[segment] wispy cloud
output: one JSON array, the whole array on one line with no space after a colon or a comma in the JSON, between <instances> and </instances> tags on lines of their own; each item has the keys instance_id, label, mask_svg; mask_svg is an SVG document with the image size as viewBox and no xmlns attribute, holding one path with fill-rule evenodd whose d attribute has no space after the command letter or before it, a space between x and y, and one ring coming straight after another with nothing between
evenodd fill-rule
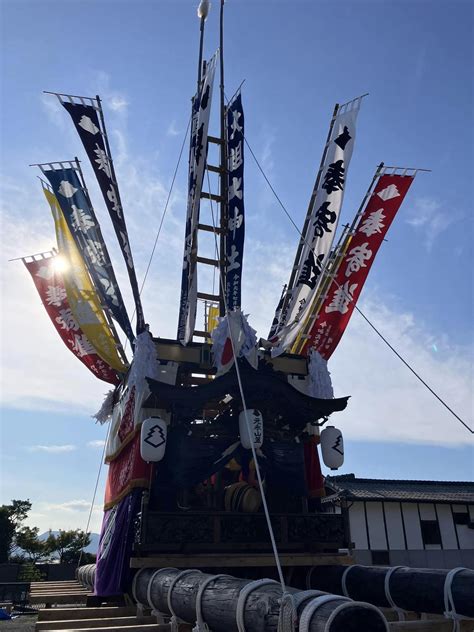
<instances>
[{"instance_id":1,"label":"wispy cloud","mask_svg":"<svg viewBox=\"0 0 474 632\"><path fill-rule=\"evenodd\" d=\"M425 245L427 250L431 251L435 241L439 235L445 231L453 224L462 219L462 213L447 209L445 205L440 200L430 197L419 197L415 199L414 206L410 209L406 222L418 230L424 233L425 237Z\"/></svg>"},{"instance_id":2,"label":"wispy cloud","mask_svg":"<svg viewBox=\"0 0 474 632\"><path fill-rule=\"evenodd\" d=\"M113 94L109 99L108 104L110 108L114 111L122 111L127 108L129 104L125 97L117 94Z\"/></svg>"},{"instance_id":3,"label":"wispy cloud","mask_svg":"<svg viewBox=\"0 0 474 632\"><path fill-rule=\"evenodd\" d=\"M169 136L178 136L182 135L183 131L178 128L175 120L172 120L167 129L166 134Z\"/></svg>"},{"instance_id":4,"label":"wispy cloud","mask_svg":"<svg viewBox=\"0 0 474 632\"><path fill-rule=\"evenodd\" d=\"M32 452L44 452L54 454L65 453L74 451L78 448L74 445L70 444L66 444L62 445L37 445L29 446L28 450Z\"/></svg>"},{"instance_id":5,"label":"wispy cloud","mask_svg":"<svg viewBox=\"0 0 474 632\"><path fill-rule=\"evenodd\" d=\"M88 447L93 448L101 448L105 445L105 441L103 440L92 440L94 441L89 441L87 444Z\"/></svg>"},{"instance_id":6,"label":"wispy cloud","mask_svg":"<svg viewBox=\"0 0 474 632\"><path fill-rule=\"evenodd\" d=\"M39 527L40 532L45 532L51 529L55 530L81 529L85 529L87 522L89 512L91 508L91 502L84 499L74 499L65 502L57 503L45 501L41 501L33 504L33 509L29 515L27 520L27 524ZM95 504L92 509L89 530L93 532L100 532L101 524L103 517L103 506L100 504Z\"/></svg>"}]
</instances>

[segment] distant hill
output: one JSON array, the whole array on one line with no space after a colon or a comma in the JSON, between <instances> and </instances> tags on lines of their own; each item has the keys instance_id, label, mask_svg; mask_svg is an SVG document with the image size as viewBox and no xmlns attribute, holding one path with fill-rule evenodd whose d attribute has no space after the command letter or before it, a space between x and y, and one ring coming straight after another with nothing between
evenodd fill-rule
<instances>
[{"instance_id":1,"label":"distant hill","mask_svg":"<svg viewBox=\"0 0 474 632\"><path fill-rule=\"evenodd\" d=\"M91 540L91 544L83 550L88 553L96 554L98 550L99 540L100 536L96 533L90 533ZM40 540L46 540L49 535L49 532L46 532L38 536ZM52 531L51 533L54 535L58 535L59 531Z\"/></svg>"}]
</instances>

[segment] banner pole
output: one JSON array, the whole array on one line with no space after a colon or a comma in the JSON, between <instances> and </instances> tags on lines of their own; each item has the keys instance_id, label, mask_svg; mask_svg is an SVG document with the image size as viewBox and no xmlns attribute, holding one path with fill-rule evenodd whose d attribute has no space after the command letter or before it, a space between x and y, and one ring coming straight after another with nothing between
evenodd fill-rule
<instances>
[{"instance_id":1,"label":"banner pole","mask_svg":"<svg viewBox=\"0 0 474 632\"><path fill-rule=\"evenodd\" d=\"M118 204L122 212L122 219L126 235L128 240L128 232L126 228L124 211L119 188L112 155L105 123L105 118L103 112L101 99L99 95L96 95L100 124L102 129L101 132L103 137L111 172L112 181L115 186L115 190ZM133 267L133 272L134 280L131 279L132 291L134 298L136 307L135 310L137 317L137 333L141 333L145 326L143 312L138 288L138 284L135 273L135 269ZM132 273L126 261L129 278ZM117 234L117 230L113 221L116 234Z\"/></svg>"},{"instance_id":2,"label":"banner pole","mask_svg":"<svg viewBox=\"0 0 474 632\"><path fill-rule=\"evenodd\" d=\"M224 87L224 8L225 0L221 0L220 9L220 117L221 126L220 177L220 193L221 197L220 208L220 230L221 228L220 241L219 266L221 279L227 279L226 270L226 235L228 224L228 194L227 179L228 175L227 171L228 167L227 163L226 122L225 94ZM224 317L226 313L225 296L225 284L220 284L219 300L220 316Z\"/></svg>"}]
</instances>

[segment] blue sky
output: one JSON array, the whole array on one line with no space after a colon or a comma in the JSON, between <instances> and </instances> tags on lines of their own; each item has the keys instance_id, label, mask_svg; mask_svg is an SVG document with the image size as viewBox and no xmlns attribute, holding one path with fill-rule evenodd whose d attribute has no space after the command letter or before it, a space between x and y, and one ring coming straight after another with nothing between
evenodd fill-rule
<instances>
[{"instance_id":1,"label":"blue sky","mask_svg":"<svg viewBox=\"0 0 474 632\"><path fill-rule=\"evenodd\" d=\"M467 1L337 2L229 0L226 4L226 91L230 97L242 80L247 139L295 222L302 225L333 106L369 91L359 116L357 140L347 182L342 222L351 220L378 163L432 169L417 178L377 258L359 305L423 375L471 425L473 420L473 231L471 189L473 161L472 4ZM189 115L196 78L198 27L194 1L86 1L2 0L2 16L2 354L2 499L30 497L34 502L36 523L43 527L84 526L101 452L99 443L106 433L89 418L100 406L105 387L66 351L52 327L21 264L5 260L48 249L55 244L52 220L30 163L85 157L67 114L42 89L89 96L99 93L103 101L132 244L141 281L159 223ZM364 477L470 479L473 475L472 439L381 343L356 314L330 364L336 395L352 394L348 410L333 420L346 434L346 470ZM266 335L282 285L287 281L298 237L247 154L246 171L247 240L244 267L244 307L259 335ZM187 177L182 163L143 297L145 313L155 335L175 336ZM84 170L131 314L130 292L113 233L90 170ZM217 48L218 3L214 1L207 24L206 56ZM96 511L93 525L98 529L100 510Z\"/></svg>"}]
</instances>

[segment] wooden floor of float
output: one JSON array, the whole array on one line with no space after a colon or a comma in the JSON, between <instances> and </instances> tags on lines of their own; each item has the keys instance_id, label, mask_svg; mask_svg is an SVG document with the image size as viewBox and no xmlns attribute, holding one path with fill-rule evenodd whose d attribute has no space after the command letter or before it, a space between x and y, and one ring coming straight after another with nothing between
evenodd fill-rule
<instances>
[{"instance_id":1,"label":"wooden floor of float","mask_svg":"<svg viewBox=\"0 0 474 632\"><path fill-rule=\"evenodd\" d=\"M88 601L92 601L93 596L76 581L72 580L61 582L35 582L31 584L30 605L46 604L45 608L39 610L38 617L35 628L36 632L54 631L59 632L106 632L110 631L121 632L170 632L171 626L167 623L158 623L149 610L140 612L135 605L125 606L100 605L88 606ZM381 609L387 619L390 632L453 632L453 622L430 614L427 620L420 620L415 613L408 613L407 621L398 621L396 613L392 610ZM474 632L474 619L460 622L460 632ZM179 632L191 632L193 626L185 624L179 624Z\"/></svg>"}]
</instances>

